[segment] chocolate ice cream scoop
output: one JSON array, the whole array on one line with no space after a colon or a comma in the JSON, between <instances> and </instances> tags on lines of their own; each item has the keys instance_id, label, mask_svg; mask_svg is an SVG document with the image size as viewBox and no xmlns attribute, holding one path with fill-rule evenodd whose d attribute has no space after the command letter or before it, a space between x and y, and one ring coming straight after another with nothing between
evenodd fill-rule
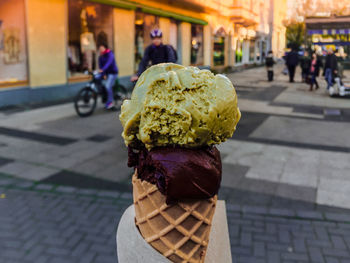
<instances>
[{"instance_id":1,"label":"chocolate ice cream scoop","mask_svg":"<svg viewBox=\"0 0 350 263\"><path fill-rule=\"evenodd\" d=\"M135 150L129 147L129 157L128 166L137 168L138 177L151 183L156 184L161 193L165 195L168 203L175 202L179 200L190 199L206 199L212 197L217 193L220 186L222 169L220 154L216 147L212 146L198 148L164 147L153 148L150 152L144 148L140 150Z\"/></svg>"}]
</instances>

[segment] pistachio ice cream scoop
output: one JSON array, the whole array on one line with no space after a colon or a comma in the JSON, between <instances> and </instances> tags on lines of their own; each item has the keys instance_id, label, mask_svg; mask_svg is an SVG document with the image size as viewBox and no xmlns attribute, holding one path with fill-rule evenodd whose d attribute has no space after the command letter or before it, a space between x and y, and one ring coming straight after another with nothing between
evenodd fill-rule
<instances>
[{"instance_id":1,"label":"pistachio ice cream scoop","mask_svg":"<svg viewBox=\"0 0 350 263\"><path fill-rule=\"evenodd\" d=\"M191 148L221 143L232 136L241 115L237 103L237 98L235 90L231 82L226 76L219 74L215 75L208 70L201 70L195 67L187 67L170 63L164 63L150 67L140 77L135 87L130 100L125 100L121 109L120 119L124 128L122 135L127 146L138 145L141 141L148 150L158 146L177 146Z\"/></svg>"}]
</instances>

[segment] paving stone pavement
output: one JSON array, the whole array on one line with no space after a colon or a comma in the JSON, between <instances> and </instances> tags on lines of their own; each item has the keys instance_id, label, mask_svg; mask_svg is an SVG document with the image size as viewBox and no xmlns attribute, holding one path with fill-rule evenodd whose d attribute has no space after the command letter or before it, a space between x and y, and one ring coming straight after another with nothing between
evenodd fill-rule
<instances>
[{"instance_id":1,"label":"paving stone pavement","mask_svg":"<svg viewBox=\"0 0 350 263\"><path fill-rule=\"evenodd\" d=\"M0 214L0 263L19 262L24 263L67 262L102 263L117 262L115 234L119 220L123 212L132 202L131 192L111 191L42 184L2 175L0 179L0 211L5 211ZM226 200L227 213L232 255L235 263L263 262L267 263L282 262L305 262L326 263L337 262L341 263L350 262L350 211L328 208L306 209L300 204L289 205L286 209L283 204L272 206L255 206L248 203L244 204L233 196L233 189L222 187L219 197ZM237 190L238 194L242 197L249 194ZM250 199L261 198L254 193Z\"/></svg>"}]
</instances>

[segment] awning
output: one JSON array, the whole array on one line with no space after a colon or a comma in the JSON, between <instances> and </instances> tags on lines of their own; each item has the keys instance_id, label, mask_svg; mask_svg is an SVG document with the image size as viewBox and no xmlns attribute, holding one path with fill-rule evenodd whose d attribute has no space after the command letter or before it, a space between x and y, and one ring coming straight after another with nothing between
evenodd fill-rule
<instances>
[{"instance_id":1,"label":"awning","mask_svg":"<svg viewBox=\"0 0 350 263\"><path fill-rule=\"evenodd\" d=\"M87 1L94 2L109 5L119 8L132 10L139 9L143 12L159 16L171 18L182 21L195 24L206 25L208 24L208 22L204 20L172 12L158 8L156 8L137 3L131 1L123 0L89 0Z\"/></svg>"},{"instance_id":2,"label":"awning","mask_svg":"<svg viewBox=\"0 0 350 263\"><path fill-rule=\"evenodd\" d=\"M310 35L319 34L323 35L327 35L344 34L350 34L350 29L317 29L313 30L307 30L307 34Z\"/></svg>"}]
</instances>

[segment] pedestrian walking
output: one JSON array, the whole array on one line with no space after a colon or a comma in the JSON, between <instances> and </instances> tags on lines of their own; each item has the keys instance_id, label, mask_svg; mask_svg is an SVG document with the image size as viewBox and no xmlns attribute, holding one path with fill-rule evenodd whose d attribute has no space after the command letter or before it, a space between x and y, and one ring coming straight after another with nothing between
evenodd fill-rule
<instances>
[{"instance_id":1,"label":"pedestrian walking","mask_svg":"<svg viewBox=\"0 0 350 263\"><path fill-rule=\"evenodd\" d=\"M150 34L152 40L152 44L148 46L145 50L144 55L139 65L137 74L131 77L131 81L136 81L141 74L146 70L151 61L151 65L155 65L161 63L171 62L176 63L177 57L176 50L172 46L168 45L164 45L162 41L162 31L159 29L153 29Z\"/></svg>"},{"instance_id":2,"label":"pedestrian walking","mask_svg":"<svg viewBox=\"0 0 350 263\"><path fill-rule=\"evenodd\" d=\"M287 54L286 59L286 64L288 68L289 78L289 82L294 82L294 78L296 66L298 65L299 59L298 54L295 48L294 48Z\"/></svg>"},{"instance_id":3,"label":"pedestrian walking","mask_svg":"<svg viewBox=\"0 0 350 263\"><path fill-rule=\"evenodd\" d=\"M309 56L308 50L307 52L306 50L300 60L301 74L302 78L302 82L304 82L308 83L308 77L309 75L311 58Z\"/></svg>"},{"instance_id":4,"label":"pedestrian walking","mask_svg":"<svg viewBox=\"0 0 350 263\"><path fill-rule=\"evenodd\" d=\"M320 58L315 54L317 53L313 53L312 56L312 58L310 64L310 73L311 79L309 91L312 91L313 89L314 84L315 86L316 91L319 87L317 80L318 74L319 76L319 71L322 66L322 62Z\"/></svg>"},{"instance_id":5,"label":"pedestrian walking","mask_svg":"<svg viewBox=\"0 0 350 263\"><path fill-rule=\"evenodd\" d=\"M343 64L345 60L346 55L343 47L339 47L337 52L335 53L337 60L338 63L337 64L338 69L337 70L337 75L340 79L344 78L344 73L343 75L344 69L344 64Z\"/></svg>"},{"instance_id":6,"label":"pedestrian walking","mask_svg":"<svg viewBox=\"0 0 350 263\"><path fill-rule=\"evenodd\" d=\"M99 46L99 54L100 52L99 59L98 59L101 76L102 78L105 74L106 76L106 82L105 86L107 91L107 98L105 106L106 109L112 109L115 107L114 104L113 87L115 83L118 76L118 69L113 52L108 48L108 44L106 43L100 43Z\"/></svg>"},{"instance_id":7,"label":"pedestrian walking","mask_svg":"<svg viewBox=\"0 0 350 263\"><path fill-rule=\"evenodd\" d=\"M267 71L268 81L273 81L273 74L274 74L273 70L273 66L275 63L273 56L273 52L270 50L267 55L265 61L266 69Z\"/></svg>"},{"instance_id":8,"label":"pedestrian walking","mask_svg":"<svg viewBox=\"0 0 350 263\"><path fill-rule=\"evenodd\" d=\"M287 49L284 53L284 56L283 54L282 58L284 61L284 67L282 71L283 76L284 75L288 75L288 69L286 64L287 54L290 52L287 52Z\"/></svg>"},{"instance_id":9,"label":"pedestrian walking","mask_svg":"<svg viewBox=\"0 0 350 263\"><path fill-rule=\"evenodd\" d=\"M338 67L337 58L335 54L334 53L332 48L329 48L328 51L325 61L324 69L323 74L324 75L327 82L327 90L333 85L333 81L338 72Z\"/></svg>"}]
</instances>

